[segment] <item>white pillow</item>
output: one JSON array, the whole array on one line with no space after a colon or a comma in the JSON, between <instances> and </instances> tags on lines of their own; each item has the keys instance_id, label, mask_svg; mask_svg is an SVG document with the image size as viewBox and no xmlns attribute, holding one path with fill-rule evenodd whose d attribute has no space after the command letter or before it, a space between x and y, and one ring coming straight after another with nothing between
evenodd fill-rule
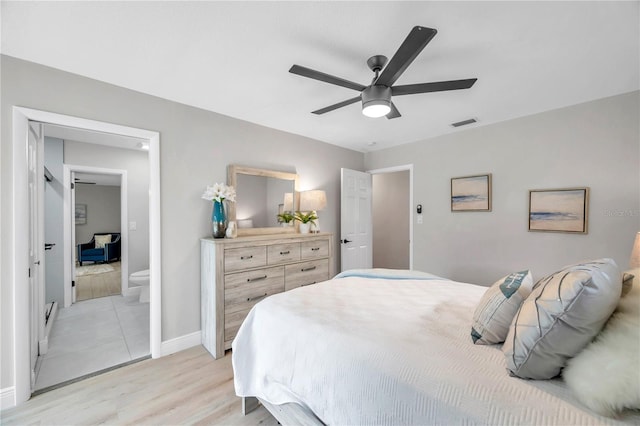
<instances>
[{"instance_id":1,"label":"white pillow","mask_svg":"<svg viewBox=\"0 0 640 426\"><path fill-rule=\"evenodd\" d=\"M568 359L579 353L601 330L615 309L620 299L622 283L622 275L613 259L600 259L566 267L562 270L540 280L535 285L529 297L525 300L514 318L502 349L505 355L508 371L515 376L531 379L549 379L558 375Z\"/></svg>"},{"instance_id":2,"label":"white pillow","mask_svg":"<svg viewBox=\"0 0 640 426\"><path fill-rule=\"evenodd\" d=\"M95 248L104 248L106 243L111 243L111 241L112 237L110 233L105 235L95 235L94 239L95 243Z\"/></svg>"},{"instance_id":3,"label":"white pillow","mask_svg":"<svg viewBox=\"0 0 640 426\"><path fill-rule=\"evenodd\" d=\"M596 412L603 415L614 415L626 408L640 409L640 286L635 285L625 297L621 299L616 310L596 339L570 361L563 371L563 378L581 402Z\"/></svg>"},{"instance_id":4,"label":"white pillow","mask_svg":"<svg viewBox=\"0 0 640 426\"><path fill-rule=\"evenodd\" d=\"M533 284L532 273L527 270L508 275L495 282L484 294L476 308L473 318L471 336L474 344L494 344L504 342L509 330L510 325L521 304L531 292Z\"/></svg>"}]
</instances>

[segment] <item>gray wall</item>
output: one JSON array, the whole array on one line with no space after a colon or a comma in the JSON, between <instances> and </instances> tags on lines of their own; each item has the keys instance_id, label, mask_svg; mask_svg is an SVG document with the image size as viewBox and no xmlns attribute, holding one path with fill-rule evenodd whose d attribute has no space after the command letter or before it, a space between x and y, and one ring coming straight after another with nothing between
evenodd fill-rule
<instances>
[{"instance_id":1,"label":"gray wall","mask_svg":"<svg viewBox=\"0 0 640 426\"><path fill-rule=\"evenodd\" d=\"M53 176L51 182L45 182L44 189L44 201L45 205L44 224L45 228L44 233L45 242L56 244L51 249L45 251L45 303L56 301L61 309L64 305L64 270L63 199L64 195L63 188L63 174L64 144L62 140L54 138L44 137L44 164Z\"/></svg>"},{"instance_id":2,"label":"gray wall","mask_svg":"<svg viewBox=\"0 0 640 426\"><path fill-rule=\"evenodd\" d=\"M382 151L366 154L365 161L367 170L414 163L414 203L424 205L424 225L414 224L414 268L457 280L487 285L515 270L531 268L535 278L539 278L565 265L584 259L612 257L623 270L629 268L629 257L635 234L640 230L640 176L639 91L496 124L471 129ZM528 232L528 189L590 187L589 228L587 235ZM493 173L493 212L450 212L450 177Z\"/></svg>"},{"instance_id":3,"label":"gray wall","mask_svg":"<svg viewBox=\"0 0 640 426\"><path fill-rule=\"evenodd\" d=\"M75 193L76 195L76 204L85 204L87 207L87 217L86 224L78 224L75 226L76 232L76 244L85 243L89 242L95 233L121 233L121 213L120 186L93 185L77 184Z\"/></svg>"},{"instance_id":4,"label":"gray wall","mask_svg":"<svg viewBox=\"0 0 640 426\"><path fill-rule=\"evenodd\" d=\"M211 235L211 205L200 198L207 184L226 181L226 165L235 164L299 173L301 190L320 188L327 190L328 208L322 212L322 230L335 233L333 251L336 255L333 273L339 268L338 230L339 226L340 167L364 170L363 154L307 138L267 128L204 110L184 105L2 55L1 59L1 96L2 144L0 153L2 258L1 315L1 388L13 386L13 318L11 274L13 262L11 241L3 235L10 235L13 211L10 194L13 183L12 156L12 106L16 105L156 131L160 132L162 272L162 340L167 340L200 331L200 238Z\"/></svg>"},{"instance_id":5,"label":"gray wall","mask_svg":"<svg viewBox=\"0 0 640 426\"><path fill-rule=\"evenodd\" d=\"M409 234L410 226L409 219L410 183L410 172L406 170L397 172L374 174L372 178L372 220L373 228L372 237L373 245L372 256L374 268L385 268L408 269L410 265Z\"/></svg>"},{"instance_id":6,"label":"gray wall","mask_svg":"<svg viewBox=\"0 0 640 426\"><path fill-rule=\"evenodd\" d=\"M136 222L136 230L128 232L128 269L130 273L149 268L149 164L147 152L127 149L123 149L73 141L65 141L65 164L124 170L127 170L127 210L129 222ZM76 243L88 242L94 232L112 232L112 228L121 230L129 224L120 224L120 202L118 198L117 214L115 207L111 206L111 213L107 215L102 211L95 211L93 207L87 206L87 225L76 225ZM84 185L77 185L76 197L85 197L90 186ZM115 199L114 190L112 190L112 199ZM77 203L83 203L79 199L75 199Z\"/></svg>"}]
</instances>

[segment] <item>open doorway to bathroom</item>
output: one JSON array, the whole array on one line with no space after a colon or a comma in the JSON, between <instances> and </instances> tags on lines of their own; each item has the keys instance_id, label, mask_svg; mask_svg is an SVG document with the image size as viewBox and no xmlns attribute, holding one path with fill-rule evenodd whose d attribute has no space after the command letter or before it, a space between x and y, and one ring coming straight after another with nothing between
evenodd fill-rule
<instances>
[{"instance_id":1,"label":"open doorway to bathroom","mask_svg":"<svg viewBox=\"0 0 640 426\"><path fill-rule=\"evenodd\" d=\"M45 190L46 199L57 199L57 203L45 204L45 231L50 220L56 224L57 235L51 237L57 252L67 254L54 259L46 257L45 268L57 270L55 279L45 276L46 297L55 292L59 307L51 319L47 350L41 351L36 367L34 393L41 393L73 381L150 356L150 306L148 292L145 300L141 299L140 279L130 286L128 273L149 270L149 157L142 141L111 134L105 141L105 135L69 127L44 124L44 152L57 151L56 155L45 155L45 166L49 172Z\"/></svg>"}]
</instances>

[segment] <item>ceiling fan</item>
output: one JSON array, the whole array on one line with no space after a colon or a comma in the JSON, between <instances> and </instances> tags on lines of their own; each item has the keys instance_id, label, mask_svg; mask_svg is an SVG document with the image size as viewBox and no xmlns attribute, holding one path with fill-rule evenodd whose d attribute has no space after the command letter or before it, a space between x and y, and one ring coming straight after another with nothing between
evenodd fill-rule
<instances>
[{"instance_id":1,"label":"ceiling fan","mask_svg":"<svg viewBox=\"0 0 640 426\"><path fill-rule=\"evenodd\" d=\"M323 114L362 100L362 111L364 115L371 117L380 117L385 116L389 119L400 117L400 113L391 100L392 96L464 89L472 87L477 80L476 78L394 86L393 85L417 56L437 33L435 29L415 26L387 65L387 57L380 55L371 56L367 61L367 65L375 74L371 84L367 86L298 65L293 65L288 72L361 92L359 96L311 112L318 115Z\"/></svg>"}]
</instances>

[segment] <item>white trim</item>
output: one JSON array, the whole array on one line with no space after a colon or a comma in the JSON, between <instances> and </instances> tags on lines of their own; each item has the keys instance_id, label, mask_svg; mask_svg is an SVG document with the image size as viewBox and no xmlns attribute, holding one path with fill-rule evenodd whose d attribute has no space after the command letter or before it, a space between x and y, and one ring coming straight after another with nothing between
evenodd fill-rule
<instances>
[{"instance_id":1,"label":"white trim","mask_svg":"<svg viewBox=\"0 0 640 426\"><path fill-rule=\"evenodd\" d=\"M15 400L15 387L11 386L13 387L3 388L5 389L0 389L0 408L2 410L14 407L16 405Z\"/></svg>"},{"instance_id":2,"label":"white trim","mask_svg":"<svg viewBox=\"0 0 640 426\"><path fill-rule=\"evenodd\" d=\"M370 170L366 171L371 174L378 174L389 173L409 170L409 242L410 255L409 263L409 269L413 270L413 257L414 259L413 250L413 178L413 164L406 164L408 165L403 165L384 168Z\"/></svg>"},{"instance_id":3,"label":"white trim","mask_svg":"<svg viewBox=\"0 0 640 426\"><path fill-rule=\"evenodd\" d=\"M10 274L13 285L14 308L13 329L13 362L15 406L29 399L31 393L29 337L30 335L28 266L28 239L23 237L29 233L28 213L27 142L28 120L89 130L140 138L149 140L150 183L149 187L150 201L149 207L150 237L150 287L151 295L150 318L150 342L152 358L161 357L161 279L160 176L159 146L160 136L158 132L124 126L20 107L14 105L12 126L13 138L12 166L13 170L12 203L12 232L10 236L12 250L7 255L12 269Z\"/></svg>"},{"instance_id":4,"label":"white trim","mask_svg":"<svg viewBox=\"0 0 640 426\"><path fill-rule=\"evenodd\" d=\"M201 331L197 331L192 333L168 340L162 342L162 356L168 355L197 346L202 344L202 335Z\"/></svg>"},{"instance_id":5,"label":"white trim","mask_svg":"<svg viewBox=\"0 0 640 426\"><path fill-rule=\"evenodd\" d=\"M72 303L72 291L71 282L73 278L72 265L74 261L73 255L75 247L71 240L72 236L71 228L74 219L73 208L71 205L71 176L72 172L76 172L96 174L113 175L120 176L121 180L120 191L121 213L120 225L121 245L121 295L126 295L128 287L128 242L129 238L128 233L128 185L127 170L103 168L82 165L64 164L63 169L64 195L64 210L63 214L64 220L63 232L64 236L64 303L65 307L69 307Z\"/></svg>"}]
</instances>

